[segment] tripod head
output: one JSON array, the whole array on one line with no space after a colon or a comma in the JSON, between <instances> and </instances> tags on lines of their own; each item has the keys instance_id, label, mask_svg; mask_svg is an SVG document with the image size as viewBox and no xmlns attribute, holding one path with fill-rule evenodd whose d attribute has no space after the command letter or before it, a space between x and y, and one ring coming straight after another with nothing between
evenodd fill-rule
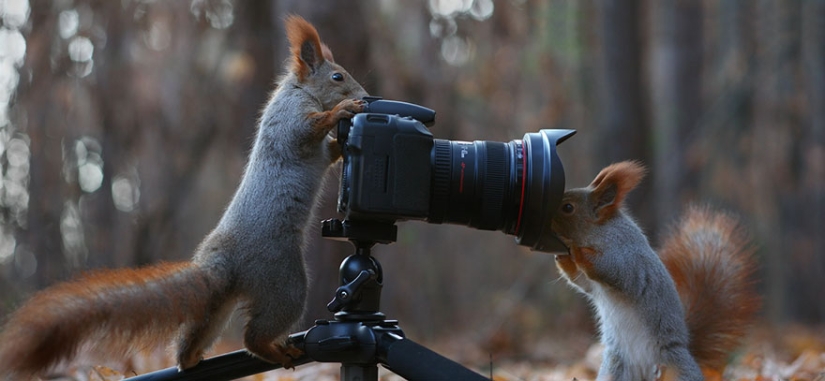
<instances>
[{"instance_id":1,"label":"tripod head","mask_svg":"<svg viewBox=\"0 0 825 381\"><path fill-rule=\"evenodd\" d=\"M327 306L328 310L335 313L335 319L342 321L364 321L383 320L385 316L379 311L381 291L383 286L383 273L379 262L371 256L371 249L376 243L387 244L394 242L397 238L397 228L394 224L345 220L330 219L322 222L322 237L338 240L349 240L355 247L355 253L346 258L341 264L339 271L341 284L336 291L333 299Z\"/></svg>"}]
</instances>

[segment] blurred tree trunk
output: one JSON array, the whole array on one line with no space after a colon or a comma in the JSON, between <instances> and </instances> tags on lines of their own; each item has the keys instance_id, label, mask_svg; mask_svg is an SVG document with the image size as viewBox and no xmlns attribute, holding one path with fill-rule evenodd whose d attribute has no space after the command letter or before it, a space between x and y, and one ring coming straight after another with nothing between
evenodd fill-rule
<instances>
[{"instance_id":1,"label":"blurred tree trunk","mask_svg":"<svg viewBox=\"0 0 825 381\"><path fill-rule=\"evenodd\" d=\"M808 176L802 178L799 185L805 200L803 215L807 217L800 227L804 235L813 241L809 249L811 253L811 266L806 266L811 273L809 279L813 279L812 290L825 290L825 236L816 230L825 228L825 2L803 2L801 10L802 18L802 69L803 77L807 77L807 96L808 100L806 109L809 114L809 128L803 130L803 169L800 171ZM808 316L808 320L822 322L825 318L825 303L812 303L813 313Z\"/></svg>"},{"instance_id":2,"label":"blurred tree trunk","mask_svg":"<svg viewBox=\"0 0 825 381\"><path fill-rule=\"evenodd\" d=\"M758 137L754 153L761 173L774 181L756 193L762 198L758 202L780 201L772 206L762 206L758 209L770 216L779 207L777 219L765 219L759 226L771 234L768 243L769 252L773 254L768 263L770 275L781 280L771 279L770 297L776 298L774 287L783 291L784 297L777 305L785 307L780 316L785 319L791 316L806 322L819 322L825 315L825 307L820 303L808 302L821 296L822 282L825 266L821 249L821 235L815 231L822 228L821 193L817 194L816 189L822 190L825 161L822 142L822 73L825 69L822 65L822 18L811 23L811 16L822 16L822 5L807 5L803 2L778 2L763 4L764 17L769 20L774 32L771 36L764 35L760 41L765 44L762 50L767 56L759 61L765 63L765 85L758 93L762 105L756 109L761 116L756 122ZM805 82L801 80L810 66L818 61L819 65ZM777 163L793 163L790 168Z\"/></svg>"},{"instance_id":3,"label":"blurred tree trunk","mask_svg":"<svg viewBox=\"0 0 825 381\"><path fill-rule=\"evenodd\" d=\"M664 0L652 6L653 15L652 74L651 82L652 92L653 135L655 163L652 169L652 181L654 185L656 217L654 228L668 223L679 214L684 200L694 183L691 179L692 168L687 167L685 150L702 110L701 103L702 39L702 2L697 0Z\"/></svg>"},{"instance_id":4,"label":"blurred tree trunk","mask_svg":"<svg viewBox=\"0 0 825 381\"><path fill-rule=\"evenodd\" d=\"M89 85L89 97L99 115L99 130L94 132L94 136L100 140L103 162L103 176L101 188L84 203L86 220L93 223L84 224L86 236L89 240L88 249L91 253L96 253L82 267L109 267L133 265L134 256L127 242L115 233L119 215L114 205L112 195L112 180L128 159L131 150L127 142L131 141L130 137L122 136L134 130L124 125L123 110L112 105L120 104L119 97L128 86L125 82L129 75L130 69L122 59L127 54L124 50L131 46L131 41L125 39L125 30L129 25L127 12L122 12L121 5L111 2L103 2L95 5L94 12L101 18L108 21L104 23L106 36L113 43L98 52L98 61L106 64L95 67L92 75L96 78L95 84ZM83 136L71 136L69 143ZM123 244L119 246L115 242Z\"/></svg>"},{"instance_id":5,"label":"blurred tree trunk","mask_svg":"<svg viewBox=\"0 0 825 381\"><path fill-rule=\"evenodd\" d=\"M56 15L47 7L31 6L30 23L43 26L29 37L26 66L34 73L30 81L21 81L16 107L26 115L27 123L24 129L30 140L28 214L15 255L15 263L19 276L28 277L27 270L21 270L18 262L23 261L23 267L33 265L34 277L28 281L27 291L41 288L57 279L63 279L68 273L62 254L60 224L60 212L63 208L66 190L63 185L61 173L63 166L61 131L67 127L62 117L66 104L66 87L54 87L55 83L50 66L51 37L56 33Z\"/></svg>"},{"instance_id":6,"label":"blurred tree trunk","mask_svg":"<svg viewBox=\"0 0 825 381\"><path fill-rule=\"evenodd\" d=\"M642 3L636 0L626 1L611 0L598 2L601 24L601 46L603 54L603 110L597 133L598 139L597 151L602 153L602 167L614 162L632 159L641 161L647 165L652 165L649 139L650 131L645 115L645 86L642 80L643 60L641 31L642 19ZM652 220L653 204L641 201L650 199L651 181L644 181L631 197L632 208L644 225Z\"/></svg>"},{"instance_id":7,"label":"blurred tree trunk","mask_svg":"<svg viewBox=\"0 0 825 381\"><path fill-rule=\"evenodd\" d=\"M748 178L750 184L760 184L752 187L752 200L756 234L765 253L766 282L767 316L776 323L786 318L788 309L794 306L797 297L787 293L788 276L793 276L789 262L783 252L787 254L790 242L784 240L786 228L781 218L782 210L789 205L789 199L779 198L789 186L791 173L780 164L789 147L789 134L792 127L786 124L784 99L794 84L789 76L785 44L790 42L787 28L789 20L787 2L761 1L756 4L754 36L757 43L755 53L756 59L753 119L750 147L751 167ZM805 292L797 288L795 292Z\"/></svg>"}]
</instances>

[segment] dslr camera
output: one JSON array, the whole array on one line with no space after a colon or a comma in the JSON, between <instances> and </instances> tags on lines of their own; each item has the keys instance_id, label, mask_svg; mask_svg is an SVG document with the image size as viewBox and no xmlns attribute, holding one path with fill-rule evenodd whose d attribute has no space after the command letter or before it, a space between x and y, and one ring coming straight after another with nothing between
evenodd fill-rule
<instances>
[{"instance_id":1,"label":"dslr camera","mask_svg":"<svg viewBox=\"0 0 825 381\"><path fill-rule=\"evenodd\" d=\"M435 139L427 127L435 123L435 111L422 106L398 101L384 100L378 97L366 97L368 104L365 111L339 123L337 137L342 149L343 165L337 209L345 215L345 222L390 226L401 220L422 220L432 223L453 223L484 230L498 230L516 237L517 243L539 251L566 252L566 248L550 230L551 218L558 208L564 191L564 170L556 151L558 145L574 134L575 130L547 129L525 134L523 139L501 142L476 140L472 142Z\"/></svg>"}]
</instances>

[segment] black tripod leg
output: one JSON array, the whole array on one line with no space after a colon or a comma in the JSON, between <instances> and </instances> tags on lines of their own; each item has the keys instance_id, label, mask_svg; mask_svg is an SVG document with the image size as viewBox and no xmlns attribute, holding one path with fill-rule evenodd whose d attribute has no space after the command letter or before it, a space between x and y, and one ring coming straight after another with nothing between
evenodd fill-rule
<instances>
[{"instance_id":1,"label":"black tripod leg","mask_svg":"<svg viewBox=\"0 0 825 381\"><path fill-rule=\"evenodd\" d=\"M391 333L386 333L382 336L379 346L379 360L390 370L408 380L415 381L480 381L489 379L429 349L414 342Z\"/></svg>"},{"instance_id":2,"label":"black tripod leg","mask_svg":"<svg viewBox=\"0 0 825 381\"><path fill-rule=\"evenodd\" d=\"M203 360L197 366L182 372L175 367L165 369L126 379L125 381L186 381L195 380L228 381L271 370L281 368L280 364L269 363L251 355L244 349ZM308 356L303 355L292 361L293 366L303 365L312 361Z\"/></svg>"}]
</instances>

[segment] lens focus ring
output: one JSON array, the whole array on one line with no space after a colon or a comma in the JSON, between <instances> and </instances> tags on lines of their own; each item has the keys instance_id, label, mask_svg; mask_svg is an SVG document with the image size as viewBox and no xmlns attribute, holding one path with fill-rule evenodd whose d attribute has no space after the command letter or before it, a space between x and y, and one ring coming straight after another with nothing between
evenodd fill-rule
<instances>
[{"instance_id":1,"label":"lens focus ring","mask_svg":"<svg viewBox=\"0 0 825 381\"><path fill-rule=\"evenodd\" d=\"M435 139L433 151L431 202L429 221L433 223L442 223L448 209L448 203L450 191L451 173L451 146L449 140Z\"/></svg>"},{"instance_id":2,"label":"lens focus ring","mask_svg":"<svg viewBox=\"0 0 825 381\"><path fill-rule=\"evenodd\" d=\"M481 219L478 224L477 228L489 230L498 230L501 226L502 222L502 209L504 202L505 185L509 179L507 177L507 161L505 144L498 142L484 142L486 149L486 176L484 176L483 184L481 212Z\"/></svg>"}]
</instances>

